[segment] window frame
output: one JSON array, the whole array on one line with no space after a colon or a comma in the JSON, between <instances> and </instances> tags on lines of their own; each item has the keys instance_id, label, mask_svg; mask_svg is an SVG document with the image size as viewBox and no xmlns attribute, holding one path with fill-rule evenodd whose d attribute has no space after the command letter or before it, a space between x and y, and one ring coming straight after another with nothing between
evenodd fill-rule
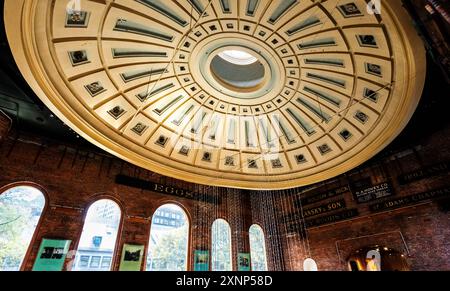
<instances>
[{"instance_id":1,"label":"window frame","mask_svg":"<svg viewBox=\"0 0 450 291\"><path fill-rule=\"evenodd\" d=\"M147 271L147 263L148 255L150 248L151 231L153 223L153 219L158 216L163 217L162 213L160 208L166 205L174 205L179 207L184 213L186 217L188 224L188 233L186 267L187 272L193 271L193 261L192 254L193 256L192 243L193 239L192 228L192 218L189 210L184 205L177 201L173 200L165 200L157 204L153 210L152 208L152 214L150 218L150 225L147 232L147 241L145 249L143 258L144 262L142 271ZM163 219L160 218L160 224L163 224Z\"/></svg>"},{"instance_id":2,"label":"window frame","mask_svg":"<svg viewBox=\"0 0 450 291\"><path fill-rule=\"evenodd\" d=\"M230 255L231 271L235 271L235 265L233 249L233 234L232 230L231 225L228 221L228 220L222 217L219 217L215 219L211 225L210 234L211 243L210 248L210 271L219 271L217 270L213 270L213 230L214 224L218 221L224 221L228 227L229 231L229 236L230 244L229 249L230 247Z\"/></svg>"},{"instance_id":3,"label":"window frame","mask_svg":"<svg viewBox=\"0 0 450 291\"><path fill-rule=\"evenodd\" d=\"M103 200L109 200L115 203L118 207L120 211L120 216L115 243L115 247L113 248L113 252L111 256L111 266L109 271L118 271L118 266L116 266L116 262L120 261L120 257L121 253L119 250L122 244L125 243L121 240L124 220L125 215L123 203L115 197L111 195L105 194L103 195L97 195L91 198L87 205L84 209L83 213L82 226L76 241L76 243L73 248L75 252L75 256L77 254L83 231L88 213L90 208L97 202ZM66 271L73 271L74 268L76 268L75 261L70 262L66 267Z\"/></svg>"},{"instance_id":4,"label":"window frame","mask_svg":"<svg viewBox=\"0 0 450 291\"><path fill-rule=\"evenodd\" d=\"M253 262L251 255L252 251L251 252L252 247L251 249L250 231L252 227L258 227L262 233L263 237L263 242L265 255L266 267L267 270L265 271L269 271L269 262L268 258L266 234L263 227L259 224L257 223L253 223L249 228L249 246L250 252L251 264L252 266ZM253 265L252 267L252 272L253 270Z\"/></svg>"}]
</instances>

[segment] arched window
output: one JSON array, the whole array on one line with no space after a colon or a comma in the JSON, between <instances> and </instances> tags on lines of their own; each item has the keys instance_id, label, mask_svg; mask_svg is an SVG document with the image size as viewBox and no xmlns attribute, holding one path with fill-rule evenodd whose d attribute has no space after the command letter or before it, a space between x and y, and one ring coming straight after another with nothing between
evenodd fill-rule
<instances>
[{"instance_id":1,"label":"arched window","mask_svg":"<svg viewBox=\"0 0 450 291\"><path fill-rule=\"evenodd\" d=\"M189 232L189 220L184 210L180 207L174 204L166 204L157 209L153 215L150 233L150 238L147 259L146 271L187 271L188 248Z\"/></svg>"},{"instance_id":2,"label":"arched window","mask_svg":"<svg viewBox=\"0 0 450 291\"><path fill-rule=\"evenodd\" d=\"M224 219L218 219L213 222L212 228L212 271L232 271L232 258L231 235L231 229L229 225Z\"/></svg>"},{"instance_id":3,"label":"arched window","mask_svg":"<svg viewBox=\"0 0 450 291\"><path fill-rule=\"evenodd\" d=\"M265 243L264 233L262 228L258 225L255 224L250 227L249 232L251 259L252 271L268 271Z\"/></svg>"},{"instance_id":4,"label":"arched window","mask_svg":"<svg viewBox=\"0 0 450 291\"><path fill-rule=\"evenodd\" d=\"M0 271L19 271L26 254L45 205L45 198L42 192L35 188L27 186L20 186L9 189L0 195Z\"/></svg>"},{"instance_id":5,"label":"arched window","mask_svg":"<svg viewBox=\"0 0 450 291\"><path fill-rule=\"evenodd\" d=\"M72 270L77 271L111 271L112 264L121 217L121 211L119 206L114 201L105 199L98 201L91 205L88 210L77 251L75 261Z\"/></svg>"}]
</instances>

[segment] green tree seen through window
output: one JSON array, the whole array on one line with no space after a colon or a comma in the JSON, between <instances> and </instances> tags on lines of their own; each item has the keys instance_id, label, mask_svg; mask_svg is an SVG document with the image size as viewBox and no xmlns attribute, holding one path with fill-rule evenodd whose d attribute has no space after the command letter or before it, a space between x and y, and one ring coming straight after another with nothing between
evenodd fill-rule
<instances>
[{"instance_id":1,"label":"green tree seen through window","mask_svg":"<svg viewBox=\"0 0 450 291\"><path fill-rule=\"evenodd\" d=\"M8 190L0 195L0 271L15 271L20 270L21 265L28 248L45 205L45 197L40 191L32 187L24 186L19 186Z\"/></svg>"},{"instance_id":2,"label":"green tree seen through window","mask_svg":"<svg viewBox=\"0 0 450 291\"><path fill-rule=\"evenodd\" d=\"M250 227L249 234L250 241L251 259L252 271L268 271L265 243L264 233L261 227L255 224Z\"/></svg>"},{"instance_id":3,"label":"green tree seen through window","mask_svg":"<svg viewBox=\"0 0 450 291\"><path fill-rule=\"evenodd\" d=\"M212 226L212 271L232 271L231 230L229 224L225 220L221 219L217 219Z\"/></svg>"},{"instance_id":4,"label":"green tree seen through window","mask_svg":"<svg viewBox=\"0 0 450 291\"><path fill-rule=\"evenodd\" d=\"M189 221L184 211L179 206L171 204L167 204L160 207L155 213L152 220L152 224L150 234L149 252L147 258L147 271L187 271L187 261L189 230Z\"/></svg>"}]
</instances>

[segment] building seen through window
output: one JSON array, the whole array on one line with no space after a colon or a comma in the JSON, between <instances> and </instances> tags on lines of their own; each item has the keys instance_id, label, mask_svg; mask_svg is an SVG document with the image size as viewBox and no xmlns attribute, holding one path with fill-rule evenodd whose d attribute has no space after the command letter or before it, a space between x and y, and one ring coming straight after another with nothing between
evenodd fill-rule
<instances>
[{"instance_id":1,"label":"building seen through window","mask_svg":"<svg viewBox=\"0 0 450 291\"><path fill-rule=\"evenodd\" d=\"M249 234L250 245L251 257L251 265L253 271L268 271L267 262L266 251L264 233L261 227L255 224L250 227Z\"/></svg>"},{"instance_id":2,"label":"building seen through window","mask_svg":"<svg viewBox=\"0 0 450 291\"><path fill-rule=\"evenodd\" d=\"M231 235L231 229L229 225L225 220L221 219L217 219L212 226L212 271L233 271L232 260Z\"/></svg>"},{"instance_id":3,"label":"building seen through window","mask_svg":"<svg viewBox=\"0 0 450 291\"><path fill-rule=\"evenodd\" d=\"M77 271L107 271L111 270L114 251L116 244L116 240L120 223L121 213L119 206L114 202L110 200L99 200L92 205L89 209L86 218L72 270Z\"/></svg>"},{"instance_id":4,"label":"building seen through window","mask_svg":"<svg viewBox=\"0 0 450 291\"><path fill-rule=\"evenodd\" d=\"M16 271L20 270L22 264L45 205L45 197L38 189L26 186L18 186L10 189L0 194L0 271Z\"/></svg>"},{"instance_id":5,"label":"building seen through window","mask_svg":"<svg viewBox=\"0 0 450 291\"><path fill-rule=\"evenodd\" d=\"M189 230L189 221L185 212L179 206L172 204L167 204L160 207L154 214L151 227L150 234L149 249L147 257L146 270L149 271L186 271L187 269Z\"/></svg>"}]
</instances>

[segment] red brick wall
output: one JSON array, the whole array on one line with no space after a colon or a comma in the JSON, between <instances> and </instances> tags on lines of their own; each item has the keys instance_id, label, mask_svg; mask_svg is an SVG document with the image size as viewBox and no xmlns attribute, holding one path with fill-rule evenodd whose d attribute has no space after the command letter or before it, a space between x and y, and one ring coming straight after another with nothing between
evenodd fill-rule
<instances>
[{"instance_id":1,"label":"red brick wall","mask_svg":"<svg viewBox=\"0 0 450 291\"><path fill-rule=\"evenodd\" d=\"M0 145L0 193L12 186L29 183L41 189L47 197L47 205L23 267L26 271L31 269L42 238L62 238L72 240L71 250L76 249L83 225L84 219L90 204L101 198L109 198L115 200L122 209L122 221L119 233L114 261L114 270L118 270L123 243L148 245L151 217L158 207L166 203L176 203L185 209L190 220L191 236L189 250L189 269L193 268L192 253L194 249L210 249L211 225L216 218L224 218L230 223L233 237L233 262L236 266L237 252L249 252L248 239L248 229L252 222L241 217L252 217L247 214L239 190L232 190L189 184L178 180L160 176L99 152L77 149L62 144L26 134L17 135L14 133ZM119 174L125 175L167 185L220 197L222 203L217 206L206 203L124 186L115 183L115 177Z\"/></svg>"},{"instance_id":2,"label":"red brick wall","mask_svg":"<svg viewBox=\"0 0 450 291\"><path fill-rule=\"evenodd\" d=\"M449 215L439 211L435 205L431 203L395 212L362 217L353 221L339 223L319 228L312 229L308 232L311 249L311 255L316 261L320 270L328 271L343 270L348 270L346 260L352 252L366 246L378 245L393 248L407 255L407 260L411 270L450 270L450 248L447 243L450 236L450 226ZM290 270L303 270L302 263L306 256L300 240L291 238L289 242L295 246L286 254L294 263Z\"/></svg>"},{"instance_id":3,"label":"red brick wall","mask_svg":"<svg viewBox=\"0 0 450 291\"><path fill-rule=\"evenodd\" d=\"M357 208L360 214L354 219L321 226L308 228L307 236L301 236L300 225L294 232L284 229L283 237L287 247L285 253L286 267L290 270L303 270L303 260L308 257L308 242L311 255L316 261L320 270L348 270L346 259L355 251L363 247L378 245L393 248L405 254L411 270L450 270L450 216L447 210L450 198L442 198L435 200L424 201L419 204L379 213L370 213L369 204L360 204L356 203L352 193L348 192L343 195L318 202L307 206L307 208L321 205L328 202L344 198L348 209ZM353 180L369 177L374 185L381 182L389 181L393 185L395 196L387 198L402 197L450 186L449 173L444 173L403 185L399 183L398 176L423 167L450 160L450 128L446 128L421 141L416 141L415 150L408 150L396 155L380 158L367 164L359 169L337 178L328 185L317 185L318 189L302 194L307 196L311 193L322 193L329 189L349 184ZM293 195L280 196L278 206L279 213L293 213ZM282 216L278 218L283 221Z\"/></svg>"},{"instance_id":4,"label":"red brick wall","mask_svg":"<svg viewBox=\"0 0 450 291\"><path fill-rule=\"evenodd\" d=\"M308 242L311 255L317 262L320 270L347 270L345 259L355 250L364 246L378 244L394 248L408 255L407 260L412 270L450 270L450 215L441 209L438 201L426 201L422 204L377 214L371 213L367 204L357 204L350 192L340 196L345 199L348 208L358 208L360 215L351 220L308 229L308 241L299 235L303 231L289 232L281 217L292 210L292 195L297 194L298 190L261 192L236 190L189 184L178 180L161 176L134 166L98 151L88 150L33 136L14 133L0 144L0 193L8 187L25 182L40 188L45 193L48 202L23 267L26 271L31 269L42 238L62 238L72 240L71 250L76 249L87 210L90 204L101 198L114 199L122 207L123 214L114 261L114 270L118 269L123 243L140 244L147 246L152 215L159 206L166 203L177 203L185 209L190 219L189 269L193 268L192 255L193 249L210 249L212 222L217 218L224 218L230 223L232 231L233 268L237 268L237 253L250 251L248 229L254 223L259 224L265 231L267 255L270 270L303 270L303 260L308 256ZM398 175L441 161L450 161L450 129L445 129L431 138L416 143L423 145L408 153L379 159L334 180L327 186L317 184L318 189L348 184L352 180L369 176L374 184L390 180L395 191L395 198L422 192L450 185L448 174L440 175L401 186L397 180ZM117 173L171 186L220 197L222 203L216 207L206 203L124 186L114 183ZM323 204L319 202L310 206Z\"/></svg>"},{"instance_id":5,"label":"red brick wall","mask_svg":"<svg viewBox=\"0 0 450 291\"><path fill-rule=\"evenodd\" d=\"M11 119L8 118L3 111L0 110L0 143L8 135L11 125Z\"/></svg>"}]
</instances>

